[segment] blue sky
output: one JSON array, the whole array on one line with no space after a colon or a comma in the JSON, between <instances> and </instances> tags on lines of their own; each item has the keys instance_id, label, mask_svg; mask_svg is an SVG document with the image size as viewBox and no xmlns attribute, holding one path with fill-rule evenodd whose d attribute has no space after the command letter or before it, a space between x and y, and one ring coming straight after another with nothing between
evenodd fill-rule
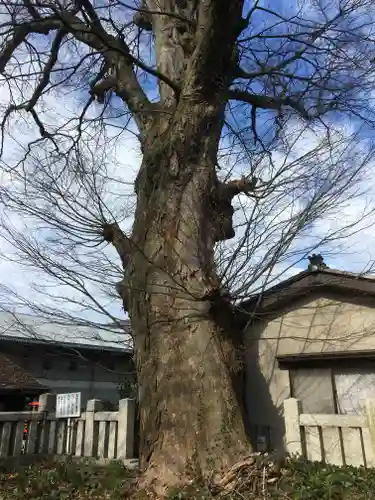
<instances>
[{"instance_id":1,"label":"blue sky","mask_svg":"<svg viewBox=\"0 0 375 500\"><path fill-rule=\"evenodd\" d=\"M274 267L273 277L277 280L283 279L307 267L306 255L310 246L314 247L324 235L331 231L352 223L374 204L373 178L375 172L370 162L364 179L351 187L362 194L306 228L304 235L293 247L294 254L286 255L285 259ZM41 302L51 307L57 306L92 319L102 321L101 315L85 307L69 304L69 298L79 302L81 299L79 294L65 286L59 286L39 271L24 267L10 260L14 254L14 250L8 242L0 240L0 249L3 255L0 261L0 282L22 296L37 303ZM321 251L326 257L326 262L330 267L357 272L362 272L370 266L375 257L375 239L371 217L355 230L355 234L343 236L339 241L318 246L314 251ZM141 158L138 142L132 133L124 132L114 146L107 158L108 165L111 175L118 176L125 183L132 183L140 164ZM70 91L63 94L52 94L43 100L44 111L40 110L48 126L55 126L63 119L75 115L89 94L86 89L79 92ZM297 158L309 149L313 149L319 142L319 133L315 129L306 132L294 146L293 153ZM120 300L109 299L92 284L86 283L99 303L117 317L123 317ZM10 214L12 221L19 229L42 239L43 233L37 227L32 219L26 220L15 214ZM35 128L31 128L26 122L19 121L12 125L20 144L25 144L27 139L35 137ZM344 135L349 135L359 127L359 119L348 118L337 120L332 117L332 123L339 128ZM363 128L357 138L356 147L369 147L368 141L372 139L372 130ZM7 141L4 159L14 160L20 152L15 141ZM254 161L250 154L237 163L234 170L236 176L245 172L249 167L248 161ZM131 187L125 184L120 187L115 204L121 208L122 201L131 191ZM290 209L286 203L271 214L281 220L287 220ZM273 153L275 164L280 165L285 159L285 152L278 147ZM48 284L48 289L55 299L36 292L33 283L39 286ZM103 247L103 255L114 262L118 262L117 257L112 249ZM5 104L9 98L6 87L1 87L0 92L0 103ZM148 93L155 99L157 93L151 78L147 84ZM266 127L270 115L266 113L259 117L258 125ZM7 295L3 292L0 296L0 302L6 307L10 306ZM266 165L256 166L264 176L270 168ZM244 122L249 119L249 112L238 117ZM114 109L121 109L121 101L116 98ZM108 130L108 137L113 138L116 130ZM252 202L247 199L241 201L248 204L250 212ZM291 122L295 128L301 127L299 122ZM254 24L258 30L263 18ZM324 186L324 169L322 169L322 186ZM316 170L323 167L317 161ZM353 158L353 170L357 166ZM131 218L125 222L130 226ZM302 74L308 70L302 67ZM125 118L121 117L120 122L124 123ZM101 111L98 105L94 109ZM261 91L259 84L256 91ZM261 257L260 253L254 260ZM227 247L233 245L233 240Z\"/></svg>"}]
</instances>

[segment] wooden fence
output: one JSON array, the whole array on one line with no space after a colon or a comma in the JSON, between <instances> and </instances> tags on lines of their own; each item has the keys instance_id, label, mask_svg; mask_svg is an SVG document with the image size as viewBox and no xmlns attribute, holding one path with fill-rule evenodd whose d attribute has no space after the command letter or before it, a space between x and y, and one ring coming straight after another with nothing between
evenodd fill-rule
<instances>
[{"instance_id":1,"label":"wooden fence","mask_svg":"<svg viewBox=\"0 0 375 500\"><path fill-rule=\"evenodd\" d=\"M128 459L134 457L134 439L135 401L130 399L123 399L119 401L119 410L114 412L102 411L103 406L101 400L89 400L86 409L79 418L69 419L56 419L55 413L50 410L54 407L55 396L50 394L41 395L39 410L34 412L0 412L0 458L15 457L25 454L30 455L38 454L43 455L71 455L79 457L87 457L117 459Z\"/></svg>"},{"instance_id":2,"label":"wooden fence","mask_svg":"<svg viewBox=\"0 0 375 500\"><path fill-rule=\"evenodd\" d=\"M291 398L284 401L284 412L286 432L286 448L290 454L303 456L310 460L324 462L337 465L347 465L371 467L375 467L374 440L375 406L373 401L368 401L366 405L366 415L347 415L305 414L301 412L301 405L299 400Z\"/></svg>"}]
</instances>

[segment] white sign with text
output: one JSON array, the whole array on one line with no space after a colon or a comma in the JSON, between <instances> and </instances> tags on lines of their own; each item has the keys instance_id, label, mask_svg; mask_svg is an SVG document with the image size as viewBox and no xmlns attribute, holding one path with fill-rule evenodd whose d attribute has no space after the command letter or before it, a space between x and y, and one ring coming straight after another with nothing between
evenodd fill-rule
<instances>
[{"instance_id":1,"label":"white sign with text","mask_svg":"<svg viewBox=\"0 0 375 500\"><path fill-rule=\"evenodd\" d=\"M80 417L81 413L81 395L82 394L79 392L74 393L56 394L56 418L69 418Z\"/></svg>"}]
</instances>

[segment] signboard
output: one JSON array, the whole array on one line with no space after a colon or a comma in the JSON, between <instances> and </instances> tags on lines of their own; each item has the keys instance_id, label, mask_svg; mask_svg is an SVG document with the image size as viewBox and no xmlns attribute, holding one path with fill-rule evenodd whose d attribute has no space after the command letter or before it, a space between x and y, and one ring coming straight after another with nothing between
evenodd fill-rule
<instances>
[{"instance_id":1,"label":"signboard","mask_svg":"<svg viewBox=\"0 0 375 500\"><path fill-rule=\"evenodd\" d=\"M73 393L57 394L56 397L56 418L65 418L80 417L81 411L81 392Z\"/></svg>"}]
</instances>

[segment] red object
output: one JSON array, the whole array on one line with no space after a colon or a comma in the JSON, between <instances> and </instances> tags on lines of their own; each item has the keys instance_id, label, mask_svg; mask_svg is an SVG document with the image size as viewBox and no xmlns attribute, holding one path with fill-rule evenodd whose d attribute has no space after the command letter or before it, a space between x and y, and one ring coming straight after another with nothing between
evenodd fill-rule
<instances>
[{"instance_id":1,"label":"red object","mask_svg":"<svg viewBox=\"0 0 375 500\"><path fill-rule=\"evenodd\" d=\"M40 403L38 402L32 402L28 403L30 406L34 406L35 407L40 405Z\"/></svg>"}]
</instances>

